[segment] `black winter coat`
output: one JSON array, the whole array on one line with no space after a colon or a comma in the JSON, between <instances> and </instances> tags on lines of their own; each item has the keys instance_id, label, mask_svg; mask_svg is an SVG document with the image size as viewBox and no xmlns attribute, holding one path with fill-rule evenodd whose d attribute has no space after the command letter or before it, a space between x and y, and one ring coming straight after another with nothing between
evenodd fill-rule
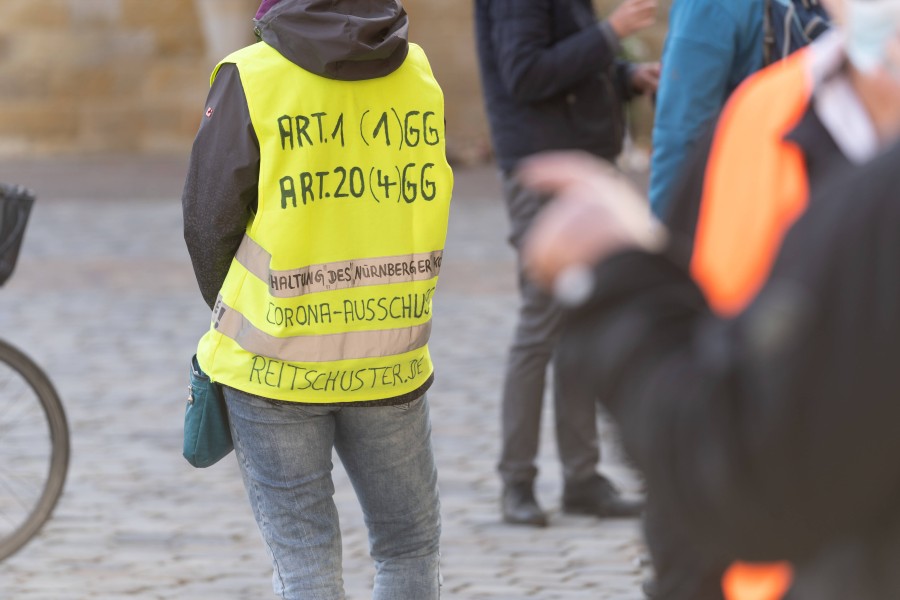
<instances>
[{"instance_id":1,"label":"black winter coat","mask_svg":"<svg viewBox=\"0 0 900 600\"><path fill-rule=\"evenodd\" d=\"M620 49L617 36L607 22L598 22L590 0L476 0L476 31L483 89L497 158L502 170L511 171L520 159L542 151L571 149L584 150L612 161L621 152L625 130L624 104L632 95L628 81L631 65L615 58Z\"/></svg>"},{"instance_id":2,"label":"black winter coat","mask_svg":"<svg viewBox=\"0 0 900 600\"><path fill-rule=\"evenodd\" d=\"M570 376L581 377L618 420L625 449L646 477L648 493L671 521L681 523L690 540L711 556L732 556L751 561L790 560L798 569L790 600L886 600L900 595L900 433L900 177L900 146L835 182L811 201L809 209L788 234L768 283L747 310L730 321L714 317L688 273L664 255L620 254L596 268L598 285L590 302L571 314L560 352Z\"/></svg>"}]
</instances>

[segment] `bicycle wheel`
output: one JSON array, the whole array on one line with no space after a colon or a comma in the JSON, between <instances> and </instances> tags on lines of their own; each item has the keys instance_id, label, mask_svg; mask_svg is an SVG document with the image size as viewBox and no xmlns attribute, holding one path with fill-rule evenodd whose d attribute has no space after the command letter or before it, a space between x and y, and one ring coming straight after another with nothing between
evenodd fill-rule
<instances>
[{"instance_id":1,"label":"bicycle wheel","mask_svg":"<svg viewBox=\"0 0 900 600\"><path fill-rule=\"evenodd\" d=\"M69 463L69 431L63 407L53 386L44 372L22 352L0 339L0 561L13 554L34 537L49 518L62 492Z\"/></svg>"}]
</instances>

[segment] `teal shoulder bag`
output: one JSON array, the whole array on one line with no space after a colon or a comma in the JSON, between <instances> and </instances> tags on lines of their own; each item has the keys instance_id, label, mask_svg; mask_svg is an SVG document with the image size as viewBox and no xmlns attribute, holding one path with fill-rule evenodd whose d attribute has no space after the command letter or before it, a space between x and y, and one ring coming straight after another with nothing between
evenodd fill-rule
<instances>
[{"instance_id":1,"label":"teal shoulder bag","mask_svg":"<svg viewBox=\"0 0 900 600\"><path fill-rule=\"evenodd\" d=\"M221 386L210 379L200 367L195 354L191 360L189 395L185 412L184 424L183 455L192 466L199 468L209 467L228 455L233 449L233 445L227 409Z\"/></svg>"}]
</instances>

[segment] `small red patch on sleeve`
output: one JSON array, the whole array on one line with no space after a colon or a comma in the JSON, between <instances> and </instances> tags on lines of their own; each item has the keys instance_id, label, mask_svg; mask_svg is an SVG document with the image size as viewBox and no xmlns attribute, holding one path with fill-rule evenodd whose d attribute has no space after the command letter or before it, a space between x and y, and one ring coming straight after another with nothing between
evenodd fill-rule
<instances>
[{"instance_id":1,"label":"small red patch on sleeve","mask_svg":"<svg viewBox=\"0 0 900 600\"><path fill-rule=\"evenodd\" d=\"M208 107L205 114L207 118L209 118L213 115L214 111L215 110L211 107Z\"/></svg>"}]
</instances>

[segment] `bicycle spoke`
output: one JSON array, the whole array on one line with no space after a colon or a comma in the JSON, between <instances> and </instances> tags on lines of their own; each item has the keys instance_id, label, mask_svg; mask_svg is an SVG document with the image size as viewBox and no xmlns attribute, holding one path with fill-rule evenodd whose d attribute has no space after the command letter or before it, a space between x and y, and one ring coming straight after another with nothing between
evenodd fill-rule
<instances>
[{"instance_id":1,"label":"bicycle spoke","mask_svg":"<svg viewBox=\"0 0 900 600\"><path fill-rule=\"evenodd\" d=\"M0 494L7 502L0 505L0 517L7 521L15 528L20 527L33 508L35 499L39 497L43 487L41 477L37 478L37 483L30 483L21 479L21 477L9 476L4 475L5 470L0 470ZM21 509L21 517L16 518L10 517L12 509L9 505L14 503L18 504ZM15 485L14 479L19 481L19 485Z\"/></svg>"},{"instance_id":2,"label":"bicycle spoke","mask_svg":"<svg viewBox=\"0 0 900 600\"><path fill-rule=\"evenodd\" d=\"M10 535L24 527L31 515L43 491L47 468L42 469L41 472L22 473L14 472L7 468L0 468L0 497L3 501L0 505L0 523L5 523L5 526L0 527L0 539L5 535Z\"/></svg>"},{"instance_id":3,"label":"bicycle spoke","mask_svg":"<svg viewBox=\"0 0 900 600\"><path fill-rule=\"evenodd\" d=\"M26 420L30 419L36 422L41 430L47 430L45 415L41 412L31 409L32 410L23 409L20 414L12 418L3 415L2 420L0 420L0 439L4 438L10 431L25 431Z\"/></svg>"},{"instance_id":4,"label":"bicycle spoke","mask_svg":"<svg viewBox=\"0 0 900 600\"><path fill-rule=\"evenodd\" d=\"M45 419L42 409L30 399L34 394L34 390L20 381L15 394L9 392L9 380L5 378L0 381L0 399L3 399L4 407L0 412L0 435L11 429L19 427L25 418L32 417L43 423Z\"/></svg>"}]
</instances>

